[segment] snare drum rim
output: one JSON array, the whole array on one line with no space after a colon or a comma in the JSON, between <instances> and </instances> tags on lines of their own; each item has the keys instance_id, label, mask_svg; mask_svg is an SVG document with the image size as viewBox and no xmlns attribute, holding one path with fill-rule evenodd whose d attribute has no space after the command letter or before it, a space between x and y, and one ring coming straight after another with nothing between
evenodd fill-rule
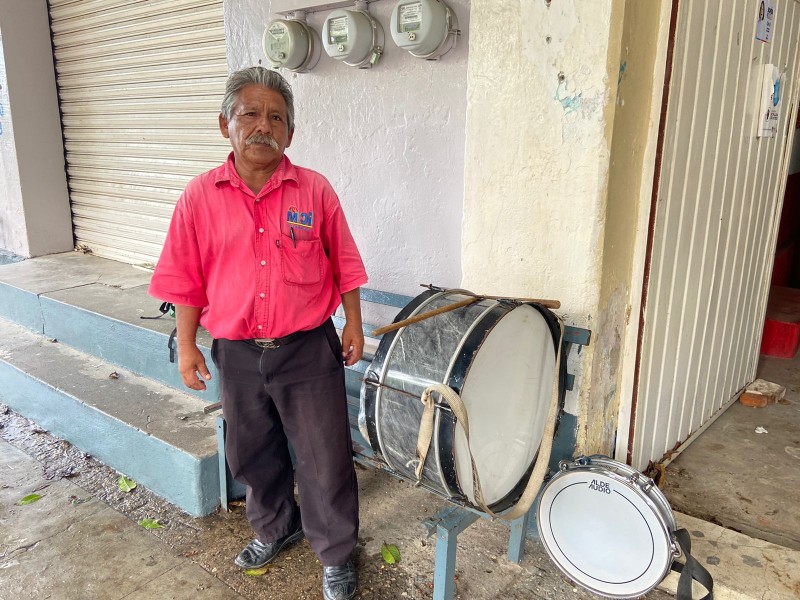
<instances>
[{"instance_id":1,"label":"snare drum rim","mask_svg":"<svg viewBox=\"0 0 800 600\"><path fill-rule=\"evenodd\" d=\"M587 457L590 464L597 465L617 472L621 472L629 476L636 475L638 484L645 485L650 485L649 490L640 490L650 498L658 508L667 523L671 535L678 529L674 514L667 498L653 480L631 466L602 455Z\"/></svg>"},{"instance_id":2,"label":"snare drum rim","mask_svg":"<svg viewBox=\"0 0 800 600\"><path fill-rule=\"evenodd\" d=\"M674 536L674 529L670 530L665 522L661 509L640 486L631 484L630 480L617 472L606 468L596 463L581 463L577 461L569 464L554 476L550 480L543 488L536 509L537 530L542 545L554 564L569 579L585 589L604 597L623 600L639 598L659 585L669 572L675 557L676 546ZM579 580L575 577L575 573L567 570L551 548L544 530L543 512L545 507L543 503L545 492L554 482L579 471L591 473L602 476L608 477L622 484L644 501L655 517L667 542L667 559L656 582L652 586L638 590L634 593L618 594L597 587ZM602 462L607 463L610 459L603 459ZM622 464L615 461L611 461L615 464ZM580 514L575 516L580 519ZM638 471L632 471L641 475Z\"/></svg>"},{"instance_id":3,"label":"snare drum rim","mask_svg":"<svg viewBox=\"0 0 800 600\"><path fill-rule=\"evenodd\" d=\"M469 375L473 355L478 352L483 341L503 317L521 304L500 303L485 314L478 322L462 345L460 355L453 365L447 385L460 394L463 385ZM438 431L439 439L441 470L447 479L446 483L450 489L457 490L462 500L471 506L475 507L458 484L455 454L455 444L456 424L451 414L444 418ZM512 507L525 488L539 454L537 450L525 472L518 483L503 498L487 506L494 512L501 512ZM566 389L566 352L562 344L562 354L559 372L559 409L554 434L554 439L557 434L563 412ZM543 306L532 303L525 303L538 311L543 316L553 338L554 350L557 351L559 346L560 328L557 319L553 313ZM549 404L550 396L545 400Z\"/></svg>"}]
</instances>

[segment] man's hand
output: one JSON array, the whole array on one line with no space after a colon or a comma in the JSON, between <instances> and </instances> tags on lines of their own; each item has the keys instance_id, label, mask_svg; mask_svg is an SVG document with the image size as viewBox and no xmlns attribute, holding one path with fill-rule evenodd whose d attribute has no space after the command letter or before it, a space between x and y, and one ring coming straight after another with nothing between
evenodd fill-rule
<instances>
[{"instance_id":1,"label":"man's hand","mask_svg":"<svg viewBox=\"0 0 800 600\"><path fill-rule=\"evenodd\" d=\"M361 358L363 354L364 344L364 337L360 322L357 324L347 321L342 331L342 354L346 366L351 366L357 363Z\"/></svg>"},{"instance_id":2,"label":"man's hand","mask_svg":"<svg viewBox=\"0 0 800 600\"><path fill-rule=\"evenodd\" d=\"M203 380L210 381L212 377L208 369L203 355L196 344L191 342L178 343L178 367L183 383L189 388L196 390L205 390L206 386Z\"/></svg>"},{"instance_id":3,"label":"man's hand","mask_svg":"<svg viewBox=\"0 0 800 600\"><path fill-rule=\"evenodd\" d=\"M345 314L345 325L342 331L342 339L343 357L346 366L351 366L357 363L363 355L364 343L360 306L360 289L357 288L346 293L342 294L342 304Z\"/></svg>"}]
</instances>

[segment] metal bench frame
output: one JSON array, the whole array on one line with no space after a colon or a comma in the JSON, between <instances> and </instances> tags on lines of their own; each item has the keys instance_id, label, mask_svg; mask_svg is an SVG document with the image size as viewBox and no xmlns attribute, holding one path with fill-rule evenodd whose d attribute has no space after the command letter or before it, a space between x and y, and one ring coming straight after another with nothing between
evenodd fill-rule
<instances>
[{"instance_id":1,"label":"metal bench frame","mask_svg":"<svg viewBox=\"0 0 800 600\"><path fill-rule=\"evenodd\" d=\"M440 510L435 516L424 519L421 523L430 536L436 534L436 543L433 600L453 600L455 591L457 536L480 518L488 518L488 515L468 507L453 505ZM371 362L371 356L345 369L349 412L354 451L354 459L361 464L398 476L382 463L376 460L368 442L363 438L358 427L358 415L360 408L360 392L361 382ZM512 521L504 521L510 528L507 556L510 561L520 565L524 554L524 546L532 509L524 516ZM220 489L220 503L223 510L228 511L230 472L225 459L224 448L226 424L221 413L217 421ZM370 289L361 288L361 301L402 309L411 301L412 297ZM573 345L585 346L589 344L591 331L566 325L564 342L567 357ZM366 323L363 327L365 337L380 341L371 334L378 327ZM344 325L344 318L333 316L333 322L340 331ZM573 390L574 376L568 373L566 384L568 390Z\"/></svg>"}]
</instances>

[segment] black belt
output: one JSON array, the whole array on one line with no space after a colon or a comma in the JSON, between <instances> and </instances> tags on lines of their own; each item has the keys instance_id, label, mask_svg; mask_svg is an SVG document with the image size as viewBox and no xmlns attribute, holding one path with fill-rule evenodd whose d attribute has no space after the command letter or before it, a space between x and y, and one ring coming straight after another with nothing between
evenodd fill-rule
<instances>
[{"instance_id":1,"label":"black belt","mask_svg":"<svg viewBox=\"0 0 800 600\"><path fill-rule=\"evenodd\" d=\"M295 332L286 336L278 338L258 338L246 340L243 340L264 349L275 349L288 344L313 331L313 330L306 330Z\"/></svg>"},{"instance_id":2,"label":"black belt","mask_svg":"<svg viewBox=\"0 0 800 600\"><path fill-rule=\"evenodd\" d=\"M274 349L288 344L302 336L302 335L307 333L307 331L301 331L290 334L290 335L278 338L259 338L248 340L244 340L261 348L270 349Z\"/></svg>"}]
</instances>

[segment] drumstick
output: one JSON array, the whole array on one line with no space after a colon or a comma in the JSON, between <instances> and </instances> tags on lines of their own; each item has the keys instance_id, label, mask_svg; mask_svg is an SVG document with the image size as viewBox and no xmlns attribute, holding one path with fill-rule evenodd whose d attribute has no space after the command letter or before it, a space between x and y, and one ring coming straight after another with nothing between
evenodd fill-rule
<instances>
[{"instance_id":1,"label":"drumstick","mask_svg":"<svg viewBox=\"0 0 800 600\"><path fill-rule=\"evenodd\" d=\"M524 303L535 303L550 309L559 309L561 305L559 300L525 298L513 298L506 296L496 296L475 294L463 290L451 289L444 289L429 285L421 284L421 286L426 288L444 292L449 292L476 297L481 299L500 300L511 300Z\"/></svg>"},{"instance_id":2,"label":"drumstick","mask_svg":"<svg viewBox=\"0 0 800 600\"><path fill-rule=\"evenodd\" d=\"M475 296L467 299L420 314L408 318L377 329L372 332L372 335L376 337L389 332L394 331L408 325L472 304L479 301L483 298Z\"/></svg>"}]
</instances>

